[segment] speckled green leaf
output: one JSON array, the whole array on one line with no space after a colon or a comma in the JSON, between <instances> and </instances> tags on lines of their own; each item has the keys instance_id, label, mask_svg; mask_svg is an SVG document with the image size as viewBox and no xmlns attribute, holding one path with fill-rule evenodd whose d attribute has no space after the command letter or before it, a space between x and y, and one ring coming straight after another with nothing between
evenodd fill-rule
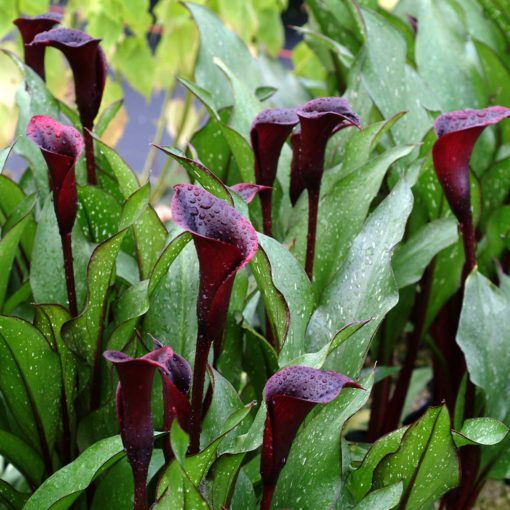
<instances>
[{"instance_id":1,"label":"speckled green leaf","mask_svg":"<svg viewBox=\"0 0 510 510\"><path fill-rule=\"evenodd\" d=\"M79 206L77 220L92 242L98 243L103 241L117 233L119 221L122 212L122 208L114 198L103 190L94 186L78 186L78 194Z\"/></svg>"},{"instance_id":2,"label":"speckled green leaf","mask_svg":"<svg viewBox=\"0 0 510 510\"><path fill-rule=\"evenodd\" d=\"M416 232L403 244L396 249L392 263L398 287L401 288L419 281L424 271L435 255L455 242L458 238L458 229L456 219L449 217L428 223Z\"/></svg>"},{"instance_id":3,"label":"speckled green leaf","mask_svg":"<svg viewBox=\"0 0 510 510\"><path fill-rule=\"evenodd\" d=\"M141 279L148 278L164 246L167 235L167 231L153 208L149 206L143 214L133 226L133 232L136 246L137 258L140 267ZM138 179L135 174L123 159L111 148L99 140L96 139L99 154L117 181L119 189L123 195L124 199L128 199L139 187Z\"/></svg>"},{"instance_id":4,"label":"speckled green leaf","mask_svg":"<svg viewBox=\"0 0 510 510\"><path fill-rule=\"evenodd\" d=\"M314 273L314 285L320 294L324 289L341 266L355 237L360 231L366 218L371 203L377 195L384 177L390 166L398 160L410 154L414 147L408 146L391 148L379 156L373 158L361 167L334 183L330 188L323 191L319 206L319 210ZM307 224L307 215L302 215L301 220L292 230L289 237L295 239L297 252L303 261L306 250Z\"/></svg>"},{"instance_id":5,"label":"speckled green leaf","mask_svg":"<svg viewBox=\"0 0 510 510\"><path fill-rule=\"evenodd\" d=\"M488 446L497 444L504 440L508 433L509 429L505 424L498 420L491 418L475 418L469 419L464 422L460 431L454 431L453 437L457 447L473 444L488 445Z\"/></svg>"},{"instance_id":6,"label":"speckled green leaf","mask_svg":"<svg viewBox=\"0 0 510 510\"><path fill-rule=\"evenodd\" d=\"M246 82L254 90L262 84L258 67L244 43L232 32L228 30L218 17L205 7L194 3L187 3L187 7L190 11L199 29L201 37L201 42L195 70L195 77L198 84L209 90L217 109L232 104L230 87L225 76L212 60L216 57L220 58L237 76L243 76Z\"/></svg>"},{"instance_id":7,"label":"speckled green leaf","mask_svg":"<svg viewBox=\"0 0 510 510\"><path fill-rule=\"evenodd\" d=\"M404 489L401 502L401 510L416 510L426 508L437 500L444 494L457 486L460 480L459 462L457 456L457 452L450 431L451 423L447 408L440 406L429 409L423 417L406 430L402 439L400 448L395 452L384 457L375 470L373 481L373 488L379 489L395 483L399 481L403 481Z\"/></svg>"},{"instance_id":8,"label":"speckled green leaf","mask_svg":"<svg viewBox=\"0 0 510 510\"><path fill-rule=\"evenodd\" d=\"M48 197L40 215L34 242L30 277L30 281L35 303L56 303L67 307L67 296L61 238L60 237L56 218L51 197ZM86 292L86 278L87 266L90 255L90 248L76 224L73 233L73 258L77 298L79 308L83 304Z\"/></svg>"},{"instance_id":9,"label":"speckled green leaf","mask_svg":"<svg viewBox=\"0 0 510 510\"><path fill-rule=\"evenodd\" d=\"M391 266L392 251L402 238L413 201L412 193L406 181L402 179L385 199L368 218L360 234L356 237L342 266L323 293L318 307L311 319L307 334L309 351L318 350L324 346L338 330L349 323L374 318L371 322L337 348L328 359L327 366L349 376L356 376L362 367L373 335L385 315L398 302L398 294Z\"/></svg>"},{"instance_id":10,"label":"speckled green leaf","mask_svg":"<svg viewBox=\"0 0 510 510\"><path fill-rule=\"evenodd\" d=\"M392 432L382 437L373 444L365 456L360 466L353 472L347 481L347 488L356 501L362 501L364 497L368 494L372 486L373 475L376 468L385 456L395 452L399 449L402 438L407 428L407 427Z\"/></svg>"},{"instance_id":11,"label":"speckled green leaf","mask_svg":"<svg viewBox=\"0 0 510 510\"><path fill-rule=\"evenodd\" d=\"M144 319L144 332L151 334L162 342L171 346L178 353L191 361L194 356L194 348L197 334L196 313L196 303L199 283L198 262L194 245L190 242L178 254L167 272L162 271L156 286L151 283L152 291L150 298L150 307Z\"/></svg>"},{"instance_id":12,"label":"speckled green leaf","mask_svg":"<svg viewBox=\"0 0 510 510\"><path fill-rule=\"evenodd\" d=\"M119 436L115 436L97 442L85 451L74 461L58 471L45 481L31 497L25 506L25 510L65 510L70 508L90 483L106 471L125 455L123 446Z\"/></svg>"},{"instance_id":13,"label":"speckled green leaf","mask_svg":"<svg viewBox=\"0 0 510 510\"><path fill-rule=\"evenodd\" d=\"M58 356L50 347L43 335L29 323L19 318L0 316L0 359L2 359L2 369L0 373L0 388L8 406L17 423L19 430L27 442L48 458L49 453L54 445L60 420L61 378L61 372Z\"/></svg>"},{"instance_id":14,"label":"speckled green leaf","mask_svg":"<svg viewBox=\"0 0 510 510\"><path fill-rule=\"evenodd\" d=\"M12 227L8 232L3 232L2 238L0 241L0 265L1 269L0 274L0 310L2 310L5 299L12 266L18 249L18 245L25 229L31 220L30 213L28 214Z\"/></svg>"},{"instance_id":15,"label":"speckled green leaf","mask_svg":"<svg viewBox=\"0 0 510 510\"><path fill-rule=\"evenodd\" d=\"M26 159L33 172L38 192L43 200L48 193L49 188L48 183L47 166L39 148L26 136L26 129L29 122L33 115L47 115L57 119L59 118L60 109L57 101L48 90L45 84L37 74L30 68L24 65L15 54L8 51L6 53L10 56L20 69L24 76L25 82L21 85L16 94L16 100L19 110L19 116L16 131L16 139L15 152Z\"/></svg>"},{"instance_id":16,"label":"speckled green leaf","mask_svg":"<svg viewBox=\"0 0 510 510\"><path fill-rule=\"evenodd\" d=\"M10 432L4 430L0 430L0 455L13 465L16 469L20 471L31 484L37 485L42 482L44 474L44 465L38 452L32 447L19 437Z\"/></svg>"}]
</instances>

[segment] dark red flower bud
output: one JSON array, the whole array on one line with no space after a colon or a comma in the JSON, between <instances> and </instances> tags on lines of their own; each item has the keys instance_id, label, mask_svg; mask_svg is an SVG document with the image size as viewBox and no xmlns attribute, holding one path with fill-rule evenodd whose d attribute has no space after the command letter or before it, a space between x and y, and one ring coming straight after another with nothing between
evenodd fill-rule
<instances>
[{"instance_id":1,"label":"dark red flower bud","mask_svg":"<svg viewBox=\"0 0 510 510\"><path fill-rule=\"evenodd\" d=\"M292 174L291 179L298 178L304 187L309 190L314 188L319 189L324 167L324 159L327 142L331 135L346 127L354 126L361 130L361 122L358 115L353 112L348 101L344 98L332 97L322 97L309 101L296 111L300 121L299 156L299 164L295 165L295 170L299 170L299 176ZM298 197L294 197L296 201Z\"/></svg>"},{"instance_id":2,"label":"dark red flower bud","mask_svg":"<svg viewBox=\"0 0 510 510\"><path fill-rule=\"evenodd\" d=\"M83 149L83 140L81 135L75 128L61 124L47 116L39 115L32 117L27 128L27 136L40 148L48 167L50 188L53 194L55 211L60 231L63 235L71 232L74 224L77 212L77 197L75 173L75 165Z\"/></svg>"},{"instance_id":3,"label":"dark red flower bud","mask_svg":"<svg viewBox=\"0 0 510 510\"><path fill-rule=\"evenodd\" d=\"M174 188L175 192L172 202L172 215L175 222L193 235L200 266L200 286L197 306L199 333L210 343L222 335L233 282L235 274L251 260L255 254L258 246L257 235L249 221L228 204L201 188L193 185L179 185Z\"/></svg>"},{"instance_id":4,"label":"dark red flower bud","mask_svg":"<svg viewBox=\"0 0 510 510\"><path fill-rule=\"evenodd\" d=\"M189 432L189 423L191 407L188 396L190 390L192 374L191 366L184 358L174 352L173 355L165 360L165 363L159 367L163 380L164 418L164 431L170 431L174 419L178 420L179 425L184 431ZM173 457L169 434L165 440L164 446L165 458L168 463ZM154 339L155 349L165 348L158 340Z\"/></svg>"},{"instance_id":5,"label":"dark red flower bud","mask_svg":"<svg viewBox=\"0 0 510 510\"><path fill-rule=\"evenodd\" d=\"M466 252L468 272L476 265L474 229L472 223L469 177L469 163L474 146L478 138L486 127L497 123L510 116L510 109L498 105L481 110L474 110L470 109L451 112L439 116L435 123L435 129L438 139L434 145L432 153L436 173L452 210L459 222L463 233Z\"/></svg>"},{"instance_id":6,"label":"dark red flower bud","mask_svg":"<svg viewBox=\"0 0 510 510\"><path fill-rule=\"evenodd\" d=\"M291 133L293 128L299 121L299 119L294 109L266 109L257 115L253 121L250 133L252 147L254 152L255 160L255 171L256 183L267 186L272 186L276 177L278 161L283 145Z\"/></svg>"},{"instance_id":7,"label":"dark red flower bud","mask_svg":"<svg viewBox=\"0 0 510 510\"><path fill-rule=\"evenodd\" d=\"M101 39L95 39L78 29L57 28L36 35L29 47L42 47L49 46L54 47L63 52L70 65L74 76L76 101L83 126L88 129L92 129L93 122L99 110L100 105L106 81L107 67L105 56L103 51L99 45Z\"/></svg>"},{"instance_id":8,"label":"dark red flower bud","mask_svg":"<svg viewBox=\"0 0 510 510\"><path fill-rule=\"evenodd\" d=\"M281 470L285 463L293 441L301 423L316 404L325 404L334 400L339 394L343 387L361 388L358 384L344 375L331 371L322 371L317 369L301 366L291 366L276 373L266 383L264 394L267 410L262 448L261 473L264 486L264 493L261 510L269 510L274 489Z\"/></svg>"},{"instance_id":9,"label":"dark red flower bud","mask_svg":"<svg viewBox=\"0 0 510 510\"><path fill-rule=\"evenodd\" d=\"M284 143L299 120L294 109L266 109L257 115L253 121L250 133L252 147L254 152L255 164L255 178L257 184L269 187L260 194L263 215L264 231L265 235L272 235L272 187L276 177L279 157Z\"/></svg>"},{"instance_id":10,"label":"dark red flower bud","mask_svg":"<svg viewBox=\"0 0 510 510\"><path fill-rule=\"evenodd\" d=\"M187 400L186 394L189 389L191 370L188 363L181 357L175 354L172 349L157 342L155 350L139 358L133 358L121 352L113 351L104 351L103 356L115 365L119 378L119 384L117 390L117 415L121 437L125 448L128 460L132 468L135 484L135 510L146 509L146 486L148 470L154 443L154 432L151 409L152 384L155 370L159 370L163 378L163 390L165 409L165 429L169 430L173 419L177 418L181 427L186 428L189 412L182 403L182 399Z\"/></svg>"},{"instance_id":11,"label":"dark red flower bud","mask_svg":"<svg viewBox=\"0 0 510 510\"><path fill-rule=\"evenodd\" d=\"M269 190L272 189L268 186L254 184L248 183L240 183L232 186L231 185L231 189L240 195L246 203L250 204L258 192L259 193L265 190Z\"/></svg>"},{"instance_id":12,"label":"dark red flower bud","mask_svg":"<svg viewBox=\"0 0 510 510\"><path fill-rule=\"evenodd\" d=\"M24 47L24 56L25 64L31 68L44 80L45 76L44 60L45 54L45 47L28 46L32 41L36 35L42 32L48 31L61 21L61 15L56 13L48 13L41 15L32 17L28 16L18 18L13 22L17 27L21 35Z\"/></svg>"},{"instance_id":13,"label":"dark red flower bud","mask_svg":"<svg viewBox=\"0 0 510 510\"><path fill-rule=\"evenodd\" d=\"M241 269L254 257L258 247L258 241L256 233L249 221L228 204L201 188L191 185L177 185L172 201L172 217L177 224L192 234L199 259L200 275L199 293L197 303L198 329L194 365L190 425L190 454L199 452L204 384L210 346L214 343L214 359L217 360L221 347L229 302L235 275Z\"/></svg>"},{"instance_id":14,"label":"dark red flower bud","mask_svg":"<svg viewBox=\"0 0 510 510\"><path fill-rule=\"evenodd\" d=\"M298 127L291 136L292 157L291 164L291 176L289 193L292 205L294 206L302 193L306 189L304 182L301 177L300 165L301 147L301 131Z\"/></svg>"}]
</instances>

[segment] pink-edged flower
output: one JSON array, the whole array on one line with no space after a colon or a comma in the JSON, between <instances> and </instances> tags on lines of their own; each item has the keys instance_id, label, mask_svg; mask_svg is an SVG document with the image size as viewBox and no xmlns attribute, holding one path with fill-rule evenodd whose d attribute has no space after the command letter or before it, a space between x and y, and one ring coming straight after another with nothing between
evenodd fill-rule
<instances>
[{"instance_id":1,"label":"pink-edged flower","mask_svg":"<svg viewBox=\"0 0 510 510\"><path fill-rule=\"evenodd\" d=\"M324 160L326 145L331 135L347 127L354 126L361 130L361 122L359 117L352 109L347 99L336 97L321 97L308 102L296 110L300 124L300 135L297 141L298 152L296 164L291 175L291 180L296 179L303 184L296 189L319 189L324 169ZM297 201L299 195L293 195L293 203Z\"/></svg>"},{"instance_id":2,"label":"pink-edged flower","mask_svg":"<svg viewBox=\"0 0 510 510\"><path fill-rule=\"evenodd\" d=\"M257 194L263 192L261 191L272 189L268 186L248 183L239 183L232 186L231 185L231 189L240 195L247 204L251 203Z\"/></svg>"},{"instance_id":3,"label":"pink-edged flower","mask_svg":"<svg viewBox=\"0 0 510 510\"><path fill-rule=\"evenodd\" d=\"M322 97L308 102L296 110L300 122L299 129L292 137L293 158L291 165L290 199L294 205L302 193L306 189L308 193L308 231L305 270L309 278L313 280L313 271L320 190L321 181L324 170L324 159L327 142L331 135L346 127L354 126L361 130L361 123L358 115L353 112L348 101L344 98L332 97Z\"/></svg>"},{"instance_id":4,"label":"pink-edged flower","mask_svg":"<svg viewBox=\"0 0 510 510\"><path fill-rule=\"evenodd\" d=\"M55 211L61 234L67 234L71 232L74 224L77 212L77 197L75 171L75 165L83 149L83 139L81 135L75 128L61 124L50 117L37 115L30 120L27 129L27 135L40 149L48 167L50 189L53 194Z\"/></svg>"}]
</instances>

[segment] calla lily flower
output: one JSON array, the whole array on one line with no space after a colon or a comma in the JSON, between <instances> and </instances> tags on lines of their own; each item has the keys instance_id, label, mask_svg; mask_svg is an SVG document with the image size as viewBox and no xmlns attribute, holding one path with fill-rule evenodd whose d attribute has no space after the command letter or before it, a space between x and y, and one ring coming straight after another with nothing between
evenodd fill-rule
<instances>
[{"instance_id":1,"label":"calla lily flower","mask_svg":"<svg viewBox=\"0 0 510 510\"><path fill-rule=\"evenodd\" d=\"M192 374L191 366L184 358L174 352L159 368L163 379L164 421L164 431L170 431L174 419L178 420L179 425L184 431L189 432L189 424L191 407L188 397L191 384ZM165 458L168 463L173 457L169 434L165 440L164 447ZM154 338L155 349L165 348L166 347Z\"/></svg>"},{"instance_id":2,"label":"calla lily flower","mask_svg":"<svg viewBox=\"0 0 510 510\"><path fill-rule=\"evenodd\" d=\"M165 430L170 430L173 419L178 419L180 426L187 429L189 410L183 402L189 389L191 370L187 361L174 353L171 347L155 342L155 350L137 359L117 351L106 351L102 355L115 365L119 378L116 397L117 403L117 415L121 437L132 469L135 485L134 510L146 509L146 488L148 469L154 445L154 432L151 409L152 386L155 370L159 371L163 378L163 390L165 413ZM172 457L168 438L165 448L165 454L169 459Z\"/></svg>"},{"instance_id":3,"label":"calla lily flower","mask_svg":"<svg viewBox=\"0 0 510 510\"><path fill-rule=\"evenodd\" d=\"M95 39L77 29L58 28L41 33L34 37L30 47L44 47L49 46L54 47L63 52L72 70L74 78L76 101L84 131L86 151L88 178L90 184L95 184L96 180L95 171L95 166L92 135L88 132L92 130L94 120L99 110L106 81L107 69L106 59L103 51L99 45L101 39Z\"/></svg>"},{"instance_id":4,"label":"calla lily flower","mask_svg":"<svg viewBox=\"0 0 510 510\"><path fill-rule=\"evenodd\" d=\"M497 123L506 118L510 117L510 109L499 106L494 106L476 111L471 109L451 112L439 116L435 123L435 129L438 139L435 143L432 152L434 164L437 176L452 210L459 222L463 237L466 256L465 277L476 266L476 243L471 208L469 177L469 164L474 145L481 134L486 127Z\"/></svg>"},{"instance_id":5,"label":"calla lily flower","mask_svg":"<svg viewBox=\"0 0 510 510\"><path fill-rule=\"evenodd\" d=\"M264 394L267 410L263 439L261 465L261 473L264 489L261 510L269 510L277 480L289 454L292 443L302 422L316 404L325 404L334 400L339 394L343 387L361 388L358 384L349 378L333 371L325 371L303 366L291 366L276 373L266 383Z\"/></svg>"},{"instance_id":6,"label":"calla lily flower","mask_svg":"<svg viewBox=\"0 0 510 510\"><path fill-rule=\"evenodd\" d=\"M309 217L307 251L305 270L311 280L313 276L313 267L320 186L324 168L324 159L327 142L331 135L346 127L354 126L361 130L361 122L358 115L353 112L348 101L344 98L332 97L322 97L308 102L296 111L300 122L300 135L293 140L294 160L291 169L291 199L294 204L304 189L308 190L309 210Z\"/></svg>"},{"instance_id":7,"label":"calla lily flower","mask_svg":"<svg viewBox=\"0 0 510 510\"><path fill-rule=\"evenodd\" d=\"M284 143L299 120L294 109L266 109L257 115L253 121L250 133L251 141L255 159L255 176L257 184L269 187L260 194L263 216L264 234L272 236L272 188L276 176L279 157Z\"/></svg>"},{"instance_id":8,"label":"calla lily flower","mask_svg":"<svg viewBox=\"0 0 510 510\"><path fill-rule=\"evenodd\" d=\"M44 81L45 79L45 69L44 65L45 47L29 46L36 35L42 32L48 31L61 21L61 15L56 13L48 13L41 15L32 17L28 16L18 18L13 22L17 27L21 35L24 46L24 56L25 64L35 71Z\"/></svg>"},{"instance_id":9,"label":"calla lily flower","mask_svg":"<svg viewBox=\"0 0 510 510\"><path fill-rule=\"evenodd\" d=\"M200 273L200 284L197 304L198 330L193 379L191 420L190 429L190 453L196 453L199 448L202 409L203 388L210 346L214 343L215 359L219 355L231 292L235 274L251 260L257 251L258 245L257 235L250 222L228 204L201 188L191 185L179 185L174 188L175 192L172 201L172 217L177 224L192 234L199 259Z\"/></svg>"},{"instance_id":10,"label":"calla lily flower","mask_svg":"<svg viewBox=\"0 0 510 510\"><path fill-rule=\"evenodd\" d=\"M231 189L240 195L247 204L251 203L257 194L265 190L268 190L272 189L268 186L248 183L240 183L232 186L231 185Z\"/></svg>"},{"instance_id":11,"label":"calla lily flower","mask_svg":"<svg viewBox=\"0 0 510 510\"><path fill-rule=\"evenodd\" d=\"M83 140L81 135L74 127L62 125L48 116L36 115L30 121L27 128L27 135L40 149L48 167L49 185L53 196L55 212L60 233L62 239L69 303L72 315L77 316L77 307L74 286L74 278L72 257L71 238L72 229L76 218L78 208L75 172L75 165L83 149Z\"/></svg>"}]
</instances>

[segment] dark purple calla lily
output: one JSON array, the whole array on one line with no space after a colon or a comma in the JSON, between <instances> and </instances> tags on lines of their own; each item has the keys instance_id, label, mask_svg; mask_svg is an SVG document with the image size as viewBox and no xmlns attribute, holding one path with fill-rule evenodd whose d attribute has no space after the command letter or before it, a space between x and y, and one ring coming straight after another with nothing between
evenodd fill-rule
<instances>
[{"instance_id":1,"label":"dark purple calla lily","mask_svg":"<svg viewBox=\"0 0 510 510\"><path fill-rule=\"evenodd\" d=\"M294 156L291 171L291 199L294 204L304 189L308 190L309 210L309 217L307 251L305 271L312 280L318 207L321 181L324 169L324 161L326 145L331 135L346 127L353 126L361 129L361 123L357 114L353 112L348 101L344 98L332 97L322 97L308 102L296 111L300 122L300 134L293 141Z\"/></svg>"},{"instance_id":2,"label":"dark purple calla lily","mask_svg":"<svg viewBox=\"0 0 510 510\"><path fill-rule=\"evenodd\" d=\"M260 196L263 216L264 234L272 236L272 188L276 176L279 157L284 143L299 120L294 109L266 109L256 116L251 126L250 137L255 159L255 173L256 183L268 187Z\"/></svg>"},{"instance_id":3,"label":"dark purple calla lily","mask_svg":"<svg viewBox=\"0 0 510 510\"><path fill-rule=\"evenodd\" d=\"M163 379L164 419L164 431L170 431L174 419L178 420L179 425L184 431L189 432L190 416L191 408L188 396L191 384L192 374L191 366L184 358L174 352L159 368ZM169 434L164 443L165 460L168 462L173 458ZM160 342L154 339L155 349L165 348Z\"/></svg>"},{"instance_id":4,"label":"dark purple calla lily","mask_svg":"<svg viewBox=\"0 0 510 510\"><path fill-rule=\"evenodd\" d=\"M48 13L41 15L32 17L28 16L18 18L13 22L17 27L21 35L24 47L24 56L25 64L35 71L44 81L45 79L45 69L44 65L45 47L29 46L37 34L48 31L61 22L61 15L56 13Z\"/></svg>"},{"instance_id":5,"label":"dark purple calla lily","mask_svg":"<svg viewBox=\"0 0 510 510\"><path fill-rule=\"evenodd\" d=\"M70 309L73 316L77 316L77 308L75 292L71 242L71 235L77 212L77 196L75 172L75 165L83 149L83 140L81 135L74 127L62 125L48 116L36 115L30 121L27 128L27 135L40 149L48 167L49 183L50 189L53 195L54 207L63 246L66 279Z\"/></svg>"},{"instance_id":6,"label":"dark purple calla lily","mask_svg":"<svg viewBox=\"0 0 510 510\"><path fill-rule=\"evenodd\" d=\"M214 344L215 360L219 355L230 297L235 274L251 260L257 251L258 245L257 235L250 222L228 204L201 188L191 185L177 185L172 201L172 217L177 224L192 234L199 259L200 273L200 284L197 304L198 330L193 379L191 423L190 428L190 453L198 452L201 423L203 390L208 355L211 344Z\"/></svg>"},{"instance_id":7,"label":"dark purple calla lily","mask_svg":"<svg viewBox=\"0 0 510 510\"><path fill-rule=\"evenodd\" d=\"M119 378L116 397L117 403L117 415L121 437L133 474L135 487L134 496L134 510L142 510L146 508L146 486L148 469L153 449L154 441L153 437L154 433L151 410L151 396L154 371L165 365L173 354L172 348L162 347L140 358L135 359L121 352L111 351L104 352L103 356L115 365Z\"/></svg>"},{"instance_id":8,"label":"dark purple calla lily","mask_svg":"<svg viewBox=\"0 0 510 510\"><path fill-rule=\"evenodd\" d=\"M240 183L232 186L231 185L231 189L240 195L247 204L251 203L257 194L263 192L261 191L272 189L268 186L248 183Z\"/></svg>"},{"instance_id":9,"label":"dark purple calla lily","mask_svg":"<svg viewBox=\"0 0 510 510\"><path fill-rule=\"evenodd\" d=\"M159 371L163 379L164 413L165 430L169 431L173 420L177 419L181 427L186 430L189 423L189 404L187 397L192 370L186 360L173 352L172 348L155 341L155 350L137 359L117 351L107 351L102 355L115 365L119 378L119 383L116 394L119 429L128 460L132 468L135 485L134 510L146 509L146 486L148 469L153 449L154 441L153 436L154 432L151 409L151 396L155 369ZM169 461L173 456L171 451L169 437L165 442L165 455Z\"/></svg>"},{"instance_id":10,"label":"dark purple calla lily","mask_svg":"<svg viewBox=\"0 0 510 510\"><path fill-rule=\"evenodd\" d=\"M339 394L343 387L360 388L358 384L344 375L331 371L324 371L302 366L291 366L276 373L267 381L264 392L264 397L267 409L262 449L261 472L264 488L261 510L269 510L275 486L281 470L285 463L295 436L302 422L316 404L325 404L334 400Z\"/></svg>"},{"instance_id":11,"label":"dark purple calla lily","mask_svg":"<svg viewBox=\"0 0 510 510\"><path fill-rule=\"evenodd\" d=\"M443 190L453 212L458 219L463 236L466 257L465 276L476 266L476 242L471 209L469 175L469 163L474 146L478 138L486 127L497 123L510 116L510 109L499 106L494 106L485 109L475 110L470 109L451 112L439 116L435 123L435 129L438 139L435 143L432 152L435 169Z\"/></svg>"},{"instance_id":12,"label":"dark purple calla lily","mask_svg":"<svg viewBox=\"0 0 510 510\"><path fill-rule=\"evenodd\" d=\"M99 110L106 81L107 69L106 59L103 51L99 45L101 39L95 39L77 29L58 28L41 33L34 37L30 47L44 47L49 46L54 47L63 52L72 70L74 78L76 101L84 131L88 176L89 184L96 184L94 153L93 148L93 140L89 131L92 131L94 120Z\"/></svg>"}]
</instances>

